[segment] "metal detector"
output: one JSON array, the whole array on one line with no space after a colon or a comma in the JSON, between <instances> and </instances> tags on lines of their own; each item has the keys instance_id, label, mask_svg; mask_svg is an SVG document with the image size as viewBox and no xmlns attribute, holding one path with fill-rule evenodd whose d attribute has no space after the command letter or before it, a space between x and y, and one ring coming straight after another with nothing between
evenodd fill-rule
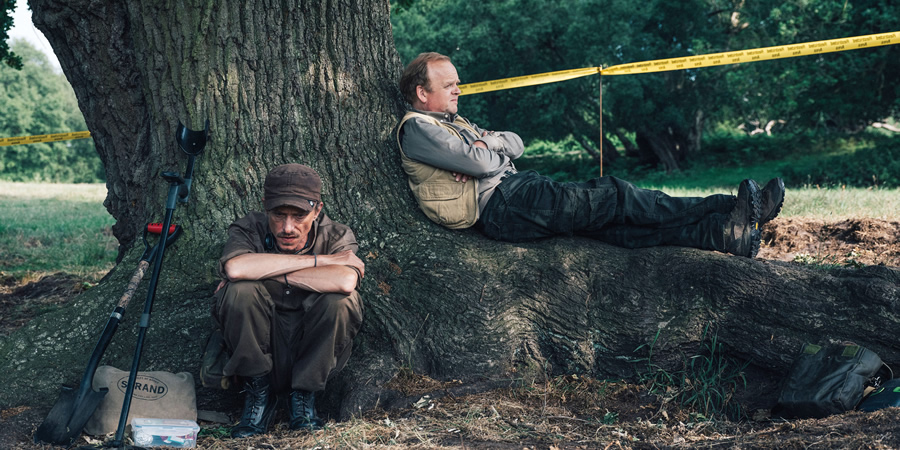
<instances>
[{"instance_id":1,"label":"metal detector","mask_svg":"<svg viewBox=\"0 0 900 450\"><path fill-rule=\"evenodd\" d=\"M169 189L164 220L161 229L168 230L172 223L172 219L177 202L187 203L189 198L195 158L201 154L208 140L209 132L209 120L205 124L205 129L197 131L188 129L179 122L175 135L176 140L184 153L188 155L188 165L183 177L176 172L164 172L160 175L169 183ZM143 344L148 327L165 249L165 239L160 239L159 249L155 256L151 278L145 303L145 307L139 323L139 333L120 418L115 437L110 446L115 447L122 447L127 419L129 413L137 375L141 357Z\"/></svg>"}]
</instances>

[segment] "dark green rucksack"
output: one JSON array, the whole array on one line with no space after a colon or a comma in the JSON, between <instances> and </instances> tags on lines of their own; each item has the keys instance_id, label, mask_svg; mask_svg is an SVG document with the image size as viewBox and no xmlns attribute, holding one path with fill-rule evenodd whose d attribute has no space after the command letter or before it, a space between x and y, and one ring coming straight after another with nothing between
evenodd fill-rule
<instances>
[{"instance_id":1,"label":"dark green rucksack","mask_svg":"<svg viewBox=\"0 0 900 450\"><path fill-rule=\"evenodd\" d=\"M773 411L773 415L785 418L820 418L854 409L863 398L866 385L879 371L883 364L881 358L873 352L865 348L854 344L823 346L805 344L794 363Z\"/></svg>"}]
</instances>

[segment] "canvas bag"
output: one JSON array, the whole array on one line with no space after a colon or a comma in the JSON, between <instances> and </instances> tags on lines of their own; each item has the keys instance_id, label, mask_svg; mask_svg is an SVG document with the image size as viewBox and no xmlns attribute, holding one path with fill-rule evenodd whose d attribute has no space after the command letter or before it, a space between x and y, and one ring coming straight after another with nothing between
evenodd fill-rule
<instances>
[{"instance_id":1,"label":"canvas bag","mask_svg":"<svg viewBox=\"0 0 900 450\"><path fill-rule=\"evenodd\" d=\"M187 372L173 373L161 371L138 372L126 425L130 423L134 417L151 418L197 420L196 394L193 375ZM90 435L106 435L117 431L122 410L130 372L120 370L110 366L100 366L96 370L92 385L93 389L97 391L102 388L107 388L108 392L84 427L84 432Z\"/></svg>"},{"instance_id":2,"label":"canvas bag","mask_svg":"<svg viewBox=\"0 0 900 450\"><path fill-rule=\"evenodd\" d=\"M870 350L853 344L835 345L826 347L810 344L805 344L793 365L772 414L786 418L820 418L854 409L862 400L867 383L882 367L882 359Z\"/></svg>"}]
</instances>

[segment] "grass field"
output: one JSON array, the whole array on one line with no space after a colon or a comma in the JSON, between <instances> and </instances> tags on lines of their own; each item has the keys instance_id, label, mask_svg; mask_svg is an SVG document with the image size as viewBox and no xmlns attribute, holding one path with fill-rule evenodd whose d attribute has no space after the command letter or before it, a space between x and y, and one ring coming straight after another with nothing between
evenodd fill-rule
<instances>
[{"instance_id":1,"label":"grass field","mask_svg":"<svg viewBox=\"0 0 900 450\"><path fill-rule=\"evenodd\" d=\"M43 184L17 183L0 181L0 272L21 281L47 273L62 271L90 280L99 278L114 265L117 243L109 230L114 221L102 204L107 192L104 184ZM887 220L900 220L900 189L821 189L814 187L790 188L781 217L804 217L826 220L838 220L862 217ZM714 175L706 174L695 176L680 174L663 179L659 178L637 183L643 187L661 190L675 196L703 196L715 193L729 193L727 180L740 179L740 175L719 170ZM771 170L756 168L747 171L764 182ZM705 187L686 187L692 180L709 185Z\"/></svg>"},{"instance_id":2,"label":"grass field","mask_svg":"<svg viewBox=\"0 0 900 450\"><path fill-rule=\"evenodd\" d=\"M900 189L876 189L871 190L860 188L834 189L821 189L813 187L787 189L785 204L779 217L802 217L829 221L853 218L868 218L888 220L900 220ZM673 187L661 185L641 185L646 188L659 189L673 196L703 196L716 193L728 193L728 191L708 188L700 189ZM736 184L730 193L736 193ZM760 180L761 184L767 180Z\"/></svg>"},{"instance_id":3,"label":"grass field","mask_svg":"<svg viewBox=\"0 0 900 450\"><path fill-rule=\"evenodd\" d=\"M28 283L50 273L63 272L93 283L113 267L118 244L110 231L114 221L102 204L107 192L104 184L52 184L0 182L0 278L12 277L18 283ZM895 221L900 220L900 190L851 188L845 189L790 188L781 217L800 217L830 221L858 218L869 218ZM675 196L704 196L716 193L727 193L737 185L730 180L740 179L739 169L729 171L712 170L702 174L683 173L653 177L636 183L643 187L661 190ZM758 167L748 170L762 182L775 170L771 167ZM702 187L687 187L693 183L707 185Z\"/></svg>"},{"instance_id":4,"label":"grass field","mask_svg":"<svg viewBox=\"0 0 900 450\"><path fill-rule=\"evenodd\" d=\"M754 164L738 164L715 167L688 168L679 172L668 173L660 170L637 170L633 168L612 166L605 168L603 175L617 177L630 181L643 188L660 190L674 196L705 196L718 193L735 193L741 180L745 178L753 178L763 185L771 178L781 176L788 168L813 166L817 160L823 158L823 154L801 154L790 159L761 161ZM811 184L803 186L788 186L785 204L780 217L802 217L829 221L853 218L867 218L889 220L900 220L900 188L824 187ZM580 181L599 175L597 165L585 155L573 152L562 157L555 155L533 156L527 152L517 163L519 170L532 169L561 181Z\"/></svg>"},{"instance_id":5,"label":"grass field","mask_svg":"<svg viewBox=\"0 0 900 450\"><path fill-rule=\"evenodd\" d=\"M837 220L852 218L867 218L891 220L900 220L900 188L820 187L816 185L796 186L788 185L785 204L780 217L803 217L812 219ZM744 178L753 178L763 185L771 178L781 176L784 169L789 165L803 162L775 162L771 161L752 166L719 168L707 168L670 174L659 172L651 174L638 183L641 187L659 189L676 196L703 196L715 193L736 193L739 182Z\"/></svg>"},{"instance_id":6,"label":"grass field","mask_svg":"<svg viewBox=\"0 0 900 450\"><path fill-rule=\"evenodd\" d=\"M111 232L111 227L115 221L108 213L102 203L106 195L106 187L102 184L46 184L16 183L0 181L0 272L4 276L11 276L23 283L44 274L60 271L81 277L88 281L95 281L113 267L118 245Z\"/></svg>"}]
</instances>

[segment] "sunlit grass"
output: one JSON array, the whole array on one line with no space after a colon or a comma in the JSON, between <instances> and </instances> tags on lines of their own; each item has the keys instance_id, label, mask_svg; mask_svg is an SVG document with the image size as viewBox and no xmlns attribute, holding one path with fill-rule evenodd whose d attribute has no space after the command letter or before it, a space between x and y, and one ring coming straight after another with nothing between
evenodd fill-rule
<instances>
[{"instance_id":1,"label":"sunlit grass","mask_svg":"<svg viewBox=\"0 0 900 450\"><path fill-rule=\"evenodd\" d=\"M785 203L786 216L797 216L819 218L827 220L860 217L874 218L890 220L900 220L900 189L875 189L871 190L859 188L833 189L804 188L798 190L790 191L791 201Z\"/></svg>"},{"instance_id":2,"label":"sunlit grass","mask_svg":"<svg viewBox=\"0 0 900 450\"><path fill-rule=\"evenodd\" d=\"M890 220L900 220L900 189L866 189L862 188L824 189L806 187L797 189L787 188L784 206L779 217L800 217L833 221L855 218L868 218ZM695 189L662 185L640 185L644 188L660 190L672 196L704 196L721 193L736 194L737 183L730 189L719 189L713 188ZM763 183L768 180L759 180Z\"/></svg>"},{"instance_id":3,"label":"sunlit grass","mask_svg":"<svg viewBox=\"0 0 900 450\"><path fill-rule=\"evenodd\" d=\"M660 190L672 196L704 196L721 193L736 194L740 181L746 178L756 179L762 186L770 179L799 168L801 173L807 168L815 166L828 156L851 153L867 142L850 141L814 148L791 148L792 152L785 158L776 160L750 157L737 157L730 163L714 160L714 166L684 163L682 170L669 172L659 169L632 167L625 161L605 167L602 175L621 178L643 188ZM831 221L859 218L900 220L900 189L875 187L822 187L812 184L797 186L788 184L785 204L779 217L801 217ZM559 181L584 181L600 175L600 166L571 143L567 146L538 143L530 148L516 163L520 170L532 169Z\"/></svg>"},{"instance_id":4,"label":"sunlit grass","mask_svg":"<svg viewBox=\"0 0 900 450\"><path fill-rule=\"evenodd\" d=\"M106 187L101 184L41 184L0 182L0 272L20 279L27 278L29 274L61 271L91 278L101 276L113 266L118 244L109 231L114 222L102 203L106 194ZM788 188L786 201L780 217L800 217L833 221L855 218L871 218L889 220L900 220L900 189L832 188L812 187ZM640 187L660 190L674 196L705 196L718 193L735 194L741 176L735 171L719 171L718 177L711 175L716 171L709 171L693 182L707 187L686 187L688 176L681 174L670 178L636 181ZM755 167L746 174L763 183L777 171L770 167Z\"/></svg>"},{"instance_id":5,"label":"sunlit grass","mask_svg":"<svg viewBox=\"0 0 900 450\"><path fill-rule=\"evenodd\" d=\"M19 279L27 279L36 274L60 271L92 279L100 277L113 266L118 245L110 230L115 221L108 213L102 203L106 195L106 187L102 184L64 184L18 183L0 181L0 271Z\"/></svg>"}]
</instances>

